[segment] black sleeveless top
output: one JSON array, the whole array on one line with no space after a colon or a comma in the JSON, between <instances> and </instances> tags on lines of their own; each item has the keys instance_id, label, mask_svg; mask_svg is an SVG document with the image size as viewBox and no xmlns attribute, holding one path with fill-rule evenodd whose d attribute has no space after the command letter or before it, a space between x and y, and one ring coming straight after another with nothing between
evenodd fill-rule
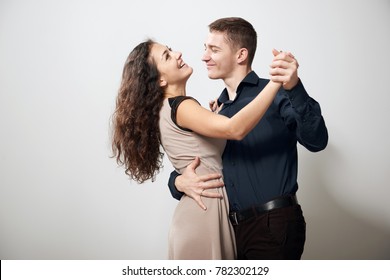
<instances>
[{"instance_id":1,"label":"black sleeveless top","mask_svg":"<svg viewBox=\"0 0 390 280\"><path fill-rule=\"evenodd\" d=\"M186 100L187 99L191 99L195 101L200 104L197 100L192 97L188 96L178 96L176 97L168 98L169 104L171 108L171 118L174 123L181 129L190 132L192 132L192 130L182 127L181 126L177 124L176 113L177 115L177 110L182 101Z\"/></svg>"}]
</instances>

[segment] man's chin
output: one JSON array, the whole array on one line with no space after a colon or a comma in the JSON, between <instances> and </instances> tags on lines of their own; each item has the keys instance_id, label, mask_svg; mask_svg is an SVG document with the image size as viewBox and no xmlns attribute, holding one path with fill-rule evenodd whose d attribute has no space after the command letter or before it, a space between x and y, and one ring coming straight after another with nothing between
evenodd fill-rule
<instances>
[{"instance_id":1,"label":"man's chin","mask_svg":"<svg viewBox=\"0 0 390 280\"><path fill-rule=\"evenodd\" d=\"M218 79L220 78L216 75L210 74L209 72L208 77L209 79L213 79L214 81L214 79Z\"/></svg>"}]
</instances>

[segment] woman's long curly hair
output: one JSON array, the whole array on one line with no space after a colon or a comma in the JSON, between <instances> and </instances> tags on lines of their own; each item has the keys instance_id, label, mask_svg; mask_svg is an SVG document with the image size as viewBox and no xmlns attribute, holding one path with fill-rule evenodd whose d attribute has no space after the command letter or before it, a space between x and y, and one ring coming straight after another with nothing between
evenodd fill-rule
<instances>
[{"instance_id":1,"label":"woman's long curly hair","mask_svg":"<svg viewBox=\"0 0 390 280\"><path fill-rule=\"evenodd\" d=\"M156 65L150 57L150 52L152 45L156 42L148 40L135 47L128 57L124 66L121 83L116 102L116 108L112 118L112 150L118 164L125 167L125 173L140 184L151 178L153 182L157 174L162 166L163 154L160 150L160 145L159 114L163 103L164 93L159 84L159 80L160 76Z\"/></svg>"}]
</instances>

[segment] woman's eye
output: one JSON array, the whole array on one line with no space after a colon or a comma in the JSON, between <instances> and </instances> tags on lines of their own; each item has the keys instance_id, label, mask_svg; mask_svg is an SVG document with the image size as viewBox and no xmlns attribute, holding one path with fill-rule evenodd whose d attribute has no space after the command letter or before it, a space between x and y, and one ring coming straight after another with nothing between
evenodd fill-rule
<instances>
[{"instance_id":1,"label":"woman's eye","mask_svg":"<svg viewBox=\"0 0 390 280\"><path fill-rule=\"evenodd\" d=\"M166 55L166 60L170 59L171 55L168 53L173 51L172 50L169 46L168 48L169 52L165 53L167 54Z\"/></svg>"}]
</instances>

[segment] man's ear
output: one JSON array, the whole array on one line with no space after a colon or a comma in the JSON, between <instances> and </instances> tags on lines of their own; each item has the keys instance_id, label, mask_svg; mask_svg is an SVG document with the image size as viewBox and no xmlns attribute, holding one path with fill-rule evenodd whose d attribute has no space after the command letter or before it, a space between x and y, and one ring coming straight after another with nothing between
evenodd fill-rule
<instances>
[{"instance_id":1,"label":"man's ear","mask_svg":"<svg viewBox=\"0 0 390 280\"><path fill-rule=\"evenodd\" d=\"M240 48L237 52L237 61L238 63L242 63L246 61L248 57L248 50L245 48Z\"/></svg>"}]
</instances>

